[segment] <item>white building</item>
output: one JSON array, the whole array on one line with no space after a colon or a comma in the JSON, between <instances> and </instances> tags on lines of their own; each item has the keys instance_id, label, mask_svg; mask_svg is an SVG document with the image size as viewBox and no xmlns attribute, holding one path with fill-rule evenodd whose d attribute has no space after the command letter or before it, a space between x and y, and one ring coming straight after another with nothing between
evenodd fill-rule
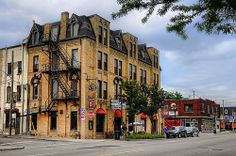
<instances>
[{"instance_id":1,"label":"white building","mask_svg":"<svg viewBox=\"0 0 236 156\"><path fill-rule=\"evenodd\" d=\"M0 69L1 73L0 80L0 105L1 109L0 116L0 131L3 131L5 133L9 133L9 120L10 122L9 116L11 100L11 89L12 83L11 73L13 72L14 76L13 77L13 92L14 102L12 112L12 134L16 134L25 133L27 130L26 123L26 119L28 92L27 82L28 72L28 55L27 51L26 42L23 42L22 44L4 48L0 52L2 55L2 61L0 53ZM12 67L12 55L13 57L13 70Z\"/></svg>"}]
</instances>

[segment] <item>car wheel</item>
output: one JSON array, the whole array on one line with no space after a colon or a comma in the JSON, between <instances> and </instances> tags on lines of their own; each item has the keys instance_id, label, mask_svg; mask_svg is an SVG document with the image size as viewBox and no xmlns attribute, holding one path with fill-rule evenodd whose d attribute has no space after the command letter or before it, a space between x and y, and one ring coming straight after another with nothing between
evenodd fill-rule
<instances>
[{"instance_id":1,"label":"car wheel","mask_svg":"<svg viewBox=\"0 0 236 156\"><path fill-rule=\"evenodd\" d=\"M178 137L179 138L181 138L181 134L179 132Z\"/></svg>"},{"instance_id":2,"label":"car wheel","mask_svg":"<svg viewBox=\"0 0 236 156\"><path fill-rule=\"evenodd\" d=\"M194 137L194 133L192 133L191 136Z\"/></svg>"},{"instance_id":3,"label":"car wheel","mask_svg":"<svg viewBox=\"0 0 236 156\"><path fill-rule=\"evenodd\" d=\"M188 137L187 133L184 133L184 137L187 138Z\"/></svg>"}]
</instances>

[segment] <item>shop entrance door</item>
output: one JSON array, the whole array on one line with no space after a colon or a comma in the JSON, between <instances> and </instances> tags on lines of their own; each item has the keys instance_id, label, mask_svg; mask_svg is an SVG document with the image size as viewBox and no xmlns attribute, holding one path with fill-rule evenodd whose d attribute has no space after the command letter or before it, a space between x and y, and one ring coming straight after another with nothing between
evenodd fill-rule
<instances>
[{"instance_id":1,"label":"shop entrance door","mask_svg":"<svg viewBox=\"0 0 236 156\"><path fill-rule=\"evenodd\" d=\"M104 126L105 114L96 114L96 132L99 133L104 132Z\"/></svg>"}]
</instances>

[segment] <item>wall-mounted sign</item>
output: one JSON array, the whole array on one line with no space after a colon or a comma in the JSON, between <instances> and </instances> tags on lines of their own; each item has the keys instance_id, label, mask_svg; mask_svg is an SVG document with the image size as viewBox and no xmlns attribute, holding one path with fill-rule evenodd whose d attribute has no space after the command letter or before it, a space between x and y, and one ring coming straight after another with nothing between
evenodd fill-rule
<instances>
[{"instance_id":1,"label":"wall-mounted sign","mask_svg":"<svg viewBox=\"0 0 236 156\"><path fill-rule=\"evenodd\" d=\"M90 109L94 109L95 107L95 100L93 99L89 99L89 107Z\"/></svg>"},{"instance_id":2,"label":"wall-mounted sign","mask_svg":"<svg viewBox=\"0 0 236 156\"><path fill-rule=\"evenodd\" d=\"M111 109L116 110L116 109L121 109L124 110L127 109L128 107L124 101L124 103L122 103L122 105L121 105L121 102L119 100L112 100L110 102ZM122 107L121 107L122 106Z\"/></svg>"},{"instance_id":3,"label":"wall-mounted sign","mask_svg":"<svg viewBox=\"0 0 236 156\"><path fill-rule=\"evenodd\" d=\"M85 108L81 108L80 111L80 120L83 121L85 120L86 109Z\"/></svg>"},{"instance_id":4,"label":"wall-mounted sign","mask_svg":"<svg viewBox=\"0 0 236 156\"><path fill-rule=\"evenodd\" d=\"M178 115L178 111L169 111L169 115L172 116L176 115L177 116Z\"/></svg>"}]
</instances>

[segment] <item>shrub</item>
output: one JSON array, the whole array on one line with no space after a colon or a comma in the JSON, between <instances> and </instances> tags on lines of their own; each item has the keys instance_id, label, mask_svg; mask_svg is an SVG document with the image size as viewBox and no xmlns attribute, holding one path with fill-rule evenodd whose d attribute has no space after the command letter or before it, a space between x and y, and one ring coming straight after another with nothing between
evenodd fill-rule
<instances>
[{"instance_id":1,"label":"shrub","mask_svg":"<svg viewBox=\"0 0 236 156\"><path fill-rule=\"evenodd\" d=\"M131 134L133 135L129 135L128 138L131 139L151 139L160 138L164 138L164 135L156 134Z\"/></svg>"}]
</instances>

